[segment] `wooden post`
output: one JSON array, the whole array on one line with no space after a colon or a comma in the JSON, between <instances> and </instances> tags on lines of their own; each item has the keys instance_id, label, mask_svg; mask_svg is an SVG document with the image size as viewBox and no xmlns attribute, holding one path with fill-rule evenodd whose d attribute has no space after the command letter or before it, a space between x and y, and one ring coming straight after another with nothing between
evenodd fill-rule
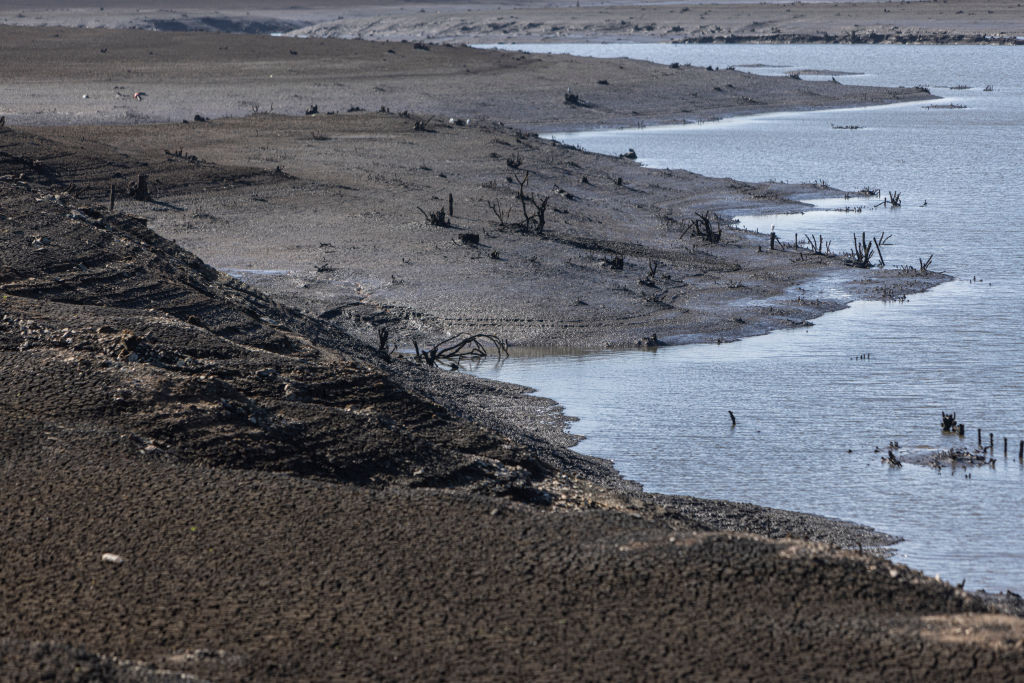
<instances>
[{"instance_id":1,"label":"wooden post","mask_svg":"<svg viewBox=\"0 0 1024 683\"><path fill-rule=\"evenodd\" d=\"M978 446L981 447L982 443L982 432L981 428L977 428L977 436Z\"/></svg>"},{"instance_id":2,"label":"wooden post","mask_svg":"<svg viewBox=\"0 0 1024 683\"><path fill-rule=\"evenodd\" d=\"M1004 458L1006 458L1008 454L1008 441L1007 437L1004 437Z\"/></svg>"},{"instance_id":3,"label":"wooden post","mask_svg":"<svg viewBox=\"0 0 1024 683\"><path fill-rule=\"evenodd\" d=\"M729 410L728 412L730 416L733 428L734 427L736 426L736 419L733 413L733 411Z\"/></svg>"},{"instance_id":4,"label":"wooden post","mask_svg":"<svg viewBox=\"0 0 1024 683\"><path fill-rule=\"evenodd\" d=\"M1019 461L1023 463L1024 463L1024 440L1021 440L1019 446Z\"/></svg>"},{"instance_id":5,"label":"wooden post","mask_svg":"<svg viewBox=\"0 0 1024 683\"><path fill-rule=\"evenodd\" d=\"M958 433L959 437L963 438L965 434L965 426L961 423L958 427Z\"/></svg>"},{"instance_id":6,"label":"wooden post","mask_svg":"<svg viewBox=\"0 0 1024 683\"><path fill-rule=\"evenodd\" d=\"M109 193L109 209L112 213L115 209L115 188L114 183L111 183Z\"/></svg>"},{"instance_id":7,"label":"wooden post","mask_svg":"<svg viewBox=\"0 0 1024 683\"><path fill-rule=\"evenodd\" d=\"M449 193L448 200L449 212L449 216L454 216L454 204L453 197L452 193Z\"/></svg>"},{"instance_id":8,"label":"wooden post","mask_svg":"<svg viewBox=\"0 0 1024 683\"><path fill-rule=\"evenodd\" d=\"M993 433L990 433L989 436L990 437L989 450L990 455L994 455L994 440Z\"/></svg>"}]
</instances>

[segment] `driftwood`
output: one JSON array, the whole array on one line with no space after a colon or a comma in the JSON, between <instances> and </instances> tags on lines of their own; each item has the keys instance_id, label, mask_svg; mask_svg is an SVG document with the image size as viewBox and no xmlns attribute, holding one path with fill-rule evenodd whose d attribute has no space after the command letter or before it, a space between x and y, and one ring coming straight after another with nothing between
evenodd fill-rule
<instances>
[{"instance_id":1,"label":"driftwood","mask_svg":"<svg viewBox=\"0 0 1024 683\"><path fill-rule=\"evenodd\" d=\"M954 412L947 414L943 410L942 415L942 432L955 432L957 429L957 424L956 413Z\"/></svg>"},{"instance_id":2,"label":"driftwood","mask_svg":"<svg viewBox=\"0 0 1024 683\"><path fill-rule=\"evenodd\" d=\"M901 206L901 192L888 191L888 198L883 198L883 201L875 206L881 206L888 205L893 208L897 208Z\"/></svg>"},{"instance_id":3,"label":"driftwood","mask_svg":"<svg viewBox=\"0 0 1024 683\"><path fill-rule=\"evenodd\" d=\"M567 90L564 96L564 102L566 105L585 108L591 108L593 105L582 98L570 89Z\"/></svg>"},{"instance_id":4,"label":"driftwood","mask_svg":"<svg viewBox=\"0 0 1024 683\"><path fill-rule=\"evenodd\" d=\"M451 369L457 369L462 362L482 359L488 356L486 342L495 347L497 358L508 357L508 344L494 335L486 334L467 335L463 333L452 336L436 344L429 349L421 350L416 342L414 342L415 355L416 359L431 367L436 367L438 363L447 363Z\"/></svg>"}]
</instances>

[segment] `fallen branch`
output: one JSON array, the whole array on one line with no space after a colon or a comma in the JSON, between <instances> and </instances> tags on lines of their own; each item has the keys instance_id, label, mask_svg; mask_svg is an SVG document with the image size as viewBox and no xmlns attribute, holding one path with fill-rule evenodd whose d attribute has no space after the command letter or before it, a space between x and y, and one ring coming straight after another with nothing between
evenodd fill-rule
<instances>
[{"instance_id":1,"label":"fallen branch","mask_svg":"<svg viewBox=\"0 0 1024 683\"><path fill-rule=\"evenodd\" d=\"M452 369L457 369L462 362L482 359L489 356L485 342L493 346L499 359L509 355L507 343L492 334L482 334L468 335L462 333L452 336L436 344L429 349L421 351L414 341L416 359L434 368L440 362L448 363Z\"/></svg>"}]
</instances>

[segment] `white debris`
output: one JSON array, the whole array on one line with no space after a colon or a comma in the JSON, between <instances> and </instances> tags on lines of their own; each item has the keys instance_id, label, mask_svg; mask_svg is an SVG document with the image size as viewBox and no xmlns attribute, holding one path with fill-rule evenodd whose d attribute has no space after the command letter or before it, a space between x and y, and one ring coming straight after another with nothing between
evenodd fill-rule
<instances>
[{"instance_id":1,"label":"white debris","mask_svg":"<svg viewBox=\"0 0 1024 683\"><path fill-rule=\"evenodd\" d=\"M101 561L105 562L119 565L124 563L125 559L121 556L117 554L111 553L103 553L101 556Z\"/></svg>"}]
</instances>

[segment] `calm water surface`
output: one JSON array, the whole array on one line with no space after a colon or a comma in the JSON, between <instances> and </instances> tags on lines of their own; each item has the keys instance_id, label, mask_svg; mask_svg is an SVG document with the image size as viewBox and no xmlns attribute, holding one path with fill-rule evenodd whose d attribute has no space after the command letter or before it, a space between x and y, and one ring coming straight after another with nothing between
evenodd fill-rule
<instances>
[{"instance_id":1,"label":"calm water surface","mask_svg":"<svg viewBox=\"0 0 1024 683\"><path fill-rule=\"evenodd\" d=\"M933 267L957 276L957 280L901 303L856 302L843 311L820 318L812 328L782 331L733 343L579 355L519 357L477 369L480 374L535 387L581 419L572 430L587 437L577 450L614 460L621 473L655 491L743 501L851 519L906 538L897 548L896 560L967 587L1024 592L1024 467L1016 460L1017 444L1024 432L1024 49L1010 47L702 45L535 45L531 49L739 68L772 75L801 67L859 73L836 78L845 83L924 86L962 108L926 108L927 102L857 109L763 115L712 123L555 135L558 139L600 152L619 153L634 147L641 163L749 180L824 181L847 190L870 187L903 192L903 209L864 209L860 214L821 210L786 216L740 217L745 227L764 231L773 222L782 235L821 233L839 250L848 250L852 231L895 235L885 258L892 265L934 255ZM975 444L977 427L997 437L996 466L952 473L908 465L897 471L881 464L874 448L895 440L903 446L955 447L961 440L940 434L940 412L953 410L969 427L965 446ZM842 284L824 283L824 290L843 298ZM1009 437L1011 457L1002 457L1002 437ZM727 410L736 413L739 426L731 428Z\"/></svg>"}]
</instances>

